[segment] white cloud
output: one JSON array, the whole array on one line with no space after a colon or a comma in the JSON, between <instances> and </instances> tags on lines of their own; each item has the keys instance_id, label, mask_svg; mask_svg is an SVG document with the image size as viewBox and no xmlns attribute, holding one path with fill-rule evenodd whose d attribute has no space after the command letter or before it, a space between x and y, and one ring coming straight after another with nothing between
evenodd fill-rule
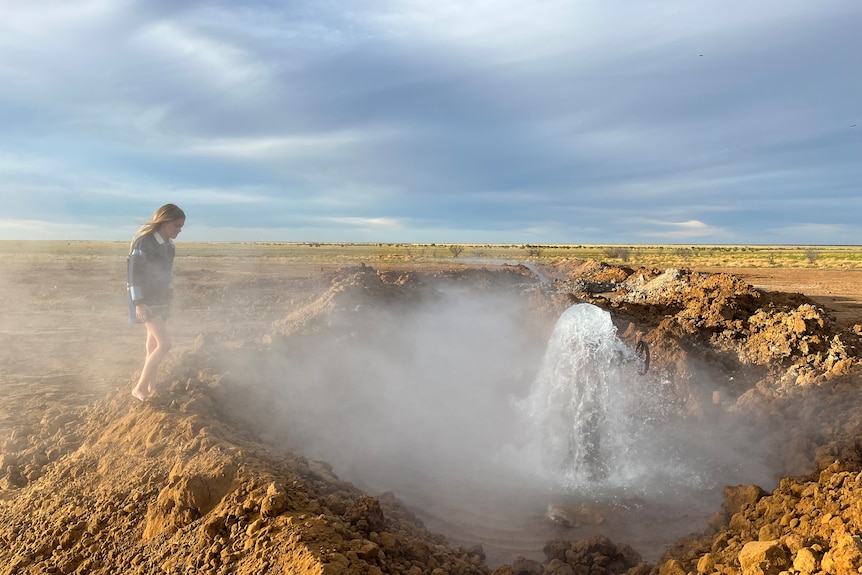
<instances>
[{"instance_id":1,"label":"white cloud","mask_svg":"<svg viewBox=\"0 0 862 575\"><path fill-rule=\"evenodd\" d=\"M644 232L644 236L672 240L682 240L711 237L721 235L724 231L720 228L710 226L703 222L698 220L691 220L682 222L652 222L654 225L671 228L665 231Z\"/></svg>"},{"instance_id":2,"label":"white cloud","mask_svg":"<svg viewBox=\"0 0 862 575\"><path fill-rule=\"evenodd\" d=\"M233 205L260 204L272 202L272 192L247 186L243 186L235 189L210 187L206 188L196 188L162 189L158 194L163 195L171 195L177 198L174 202L181 203L187 203L202 206Z\"/></svg>"},{"instance_id":3,"label":"white cloud","mask_svg":"<svg viewBox=\"0 0 862 575\"><path fill-rule=\"evenodd\" d=\"M205 82L207 89L219 91L221 97L237 98L257 94L268 82L270 71L250 54L237 46L202 33L176 21L158 21L141 31L134 40L134 44L157 59L165 71L173 71L173 82Z\"/></svg>"},{"instance_id":4,"label":"white cloud","mask_svg":"<svg viewBox=\"0 0 862 575\"><path fill-rule=\"evenodd\" d=\"M367 146L370 141L386 136L379 132L352 130L343 130L295 135L279 135L271 136L199 139L181 147L180 153L221 158L247 160L281 160L291 158L318 158L322 155L340 154L360 146Z\"/></svg>"},{"instance_id":5,"label":"white cloud","mask_svg":"<svg viewBox=\"0 0 862 575\"><path fill-rule=\"evenodd\" d=\"M0 43L10 43L25 40L44 40L49 44L63 35L82 28L88 28L123 10L128 4L122 0L79 0L71 3L64 0L4 0L0 5Z\"/></svg>"},{"instance_id":6,"label":"white cloud","mask_svg":"<svg viewBox=\"0 0 862 575\"><path fill-rule=\"evenodd\" d=\"M759 25L782 26L785 21L802 20L822 12L822 4L799 0L784 1L770 0L754 4L740 0L709 0L692 3L686 2L639 3L626 0L607 0L600 2L573 2L566 0L538 0L531 2L512 0L495 0L420 2L413 0L394 0L377 3L376 8L353 12L355 19L379 33L399 37L434 39L441 44L470 49L471 56L507 61L529 60L558 53L566 53L568 58L593 63L688 39L700 38L702 45L713 46L724 35L722 42L733 42L734 31ZM834 9L843 5L840 0L827 1Z\"/></svg>"},{"instance_id":7,"label":"white cloud","mask_svg":"<svg viewBox=\"0 0 862 575\"><path fill-rule=\"evenodd\" d=\"M386 217L330 217L328 218L320 218L320 222L332 223L332 224L348 226L368 230L384 229L395 230L404 228L402 221L396 218Z\"/></svg>"}]
</instances>

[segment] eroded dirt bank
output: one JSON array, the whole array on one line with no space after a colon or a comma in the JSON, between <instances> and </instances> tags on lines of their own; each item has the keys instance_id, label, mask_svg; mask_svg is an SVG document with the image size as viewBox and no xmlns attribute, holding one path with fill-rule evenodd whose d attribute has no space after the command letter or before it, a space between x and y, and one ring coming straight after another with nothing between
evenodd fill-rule
<instances>
[{"instance_id":1,"label":"eroded dirt bank","mask_svg":"<svg viewBox=\"0 0 862 575\"><path fill-rule=\"evenodd\" d=\"M862 566L862 473L859 326L838 325L829 314L799 294L765 293L732 275L628 268L587 261L560 261L542 271L554 281L543 283L521 266L436 273L379 271L366 267L343 269L319 296L285 310L279 320L241 338L202 337L195 348L173 358L162 375L170 387L158 400L136 405L123 388L86 407L48 411L37 426L15 428L3 444L0 485L0 573L232 573L510 573L549 574L850 573ZM367 362L381 359L362 352L390 348L422 356L422 340L399 342L404 333L392 327L413 321L420 331L430 329L412 311L464 291L484 297L491 306L520 302L511 316L527 337L515 350L546 339L562 309L582 300L610 310L624 342L649 342L652 368L675 414L699 422L741 414L782 436L772 464L785 476L771 493L752 485L727 486L722 505L696 535L681 540L656 561L648 563L626 541L613 541L601 534L578 540L549 540L542 560L524 558L489 567L482 546L452 547L443 536L431 533L394 493L368 494L336 476L331 466L295 450L296 445L317 445L312 438L293 437L276 423L290 410L291 393L276 401L263 383L325 348L329 358L325 378L314 372L332 404L331 420L318 421L323 436L363 406L344 411L339 403L358 366L338 360L351 354ZM517 387L532 376L501 359L500 385ZM447 355L429 360L429 366L457 356L457 350L447 350ZM444 406L457 409L457 398Z\"/></svg>"}]
</instances>

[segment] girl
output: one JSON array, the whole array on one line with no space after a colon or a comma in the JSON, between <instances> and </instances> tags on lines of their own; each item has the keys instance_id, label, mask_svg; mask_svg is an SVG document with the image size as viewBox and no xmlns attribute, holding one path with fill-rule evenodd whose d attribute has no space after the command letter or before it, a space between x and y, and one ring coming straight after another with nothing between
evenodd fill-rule
<instances>
[{"instance_id":1,"label":"girl","mask_svg":"<svg viewBox=\"0 0 862 575\"><path fill-rule=\"evenodd\" d=\"M185 213L174 204L167 204L160 207L154 214L151 221L142 227L133 239L127 262L127 283L129 298L129 323L144 323L147 329L146 359L138 381L132 392L134 398L143 401L156 391L155 382L159 365L171 349L171 341L166 327L171 297L172 267L175 253L174 240L180 232L185 222Z\"/></svg>"}]
</instances>

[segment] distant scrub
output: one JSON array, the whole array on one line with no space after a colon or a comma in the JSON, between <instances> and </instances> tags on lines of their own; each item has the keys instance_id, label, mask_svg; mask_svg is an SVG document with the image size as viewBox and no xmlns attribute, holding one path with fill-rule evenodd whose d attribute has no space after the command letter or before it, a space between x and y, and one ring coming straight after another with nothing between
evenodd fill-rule
<instances>
[{"instance_id":1,"label":"distant scrub","mask_svg":"<svg viewBox=\"0 0 862 575\"><path fill-rule=\"evenodd\" d=\"M787 268L796 267L815 267L823 269L862 269L862 246L731 246L709 245L646 245L530 244L365 243L331 242L186 242L179 240L177 257L257 257L276 261L324 264L351 264L373 259L393 261L410 261L417 264L446 260L468 254L490 260L549 262L563 258L606 260L632 265L658 268L759 267ZM0 241L0 257L52 257L57 256L126 258L128 242L84 241L7 241Z\"/></svg>"}]
</instances>

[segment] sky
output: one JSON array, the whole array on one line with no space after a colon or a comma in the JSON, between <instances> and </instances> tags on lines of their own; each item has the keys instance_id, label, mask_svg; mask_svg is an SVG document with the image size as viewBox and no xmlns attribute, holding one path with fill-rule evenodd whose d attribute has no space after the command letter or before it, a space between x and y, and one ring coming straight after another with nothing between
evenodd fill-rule
<instances>
[{"instance_id":1,"label":"sky","mask_svg":"<svg viewBox=\"0 0 862 575\"><path fill-rule=\"evenodd\" d=\"M262 241L583 244L759 244L858 245L862 234L862 3L858 0L433 0L228 0L0 0L0 239L128 240L163 203L177 203L189 216L179 241Z\"/></svg>"}]
</instances>

